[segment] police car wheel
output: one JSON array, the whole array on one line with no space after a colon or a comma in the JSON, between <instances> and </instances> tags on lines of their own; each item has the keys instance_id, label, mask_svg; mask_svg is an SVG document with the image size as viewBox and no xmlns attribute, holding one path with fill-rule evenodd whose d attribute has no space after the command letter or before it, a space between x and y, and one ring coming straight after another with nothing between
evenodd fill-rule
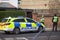
<instances>
[{"instance_id":1,"label":"police car wheel","mask_svg":"<svg viewBox=\"0 0 60 40\"><path fill-rule=\"evenodd\" d=\"M3 31L7 34L9 34L11 32L5 31Z\"/></svg>"},{"instance_id":2,"label":"police car wheel","mask_svg":"<svg viewBox=\"0 0 60 40\"><path fill-rule=\"evenodd\" d=\"M39 27L38 30L38 32L42 30L42 27Z\"/></svg>"},{"instance_id":3,"label":"police car wheel","mask_svg":"<svg viewBox=\"0 0 60 40\"><path fill-rule=\"evenodd\" d=\"M20 31L19 28L15 28L13 32L15 33L13 34L19 34Z\"/></svg>"}]
</instances>

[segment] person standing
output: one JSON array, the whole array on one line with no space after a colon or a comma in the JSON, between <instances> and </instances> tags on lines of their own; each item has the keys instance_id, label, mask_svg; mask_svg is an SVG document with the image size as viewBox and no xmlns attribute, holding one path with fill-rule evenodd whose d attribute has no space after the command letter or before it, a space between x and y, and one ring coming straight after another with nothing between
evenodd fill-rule
<instances>
[{"instance_id":1,"label":"person standing","mask_svg":"<svg viewBox=\"0 0 60 40\"><path fill-rule=\"evenodd\" d=\"M42 15L40 22L44 24L45 18L44 20L44 15Z\"/></svg>"},{"instance_id":2,"label":"person standing","mask_svg":"<svg viewBox=\"0 0 60 40\"><path fill-rule=\"evenodd\" d=\"M53 31L57 31L57 27L58 21L58 16L55 14L53 17L52 21L53 23Z\"/></svg>"},{"instance_id":3,"label":"person standing","mask_svg":"<svg viewBox=\"0 0 60 40\"><path fill-rule=\"evenodd\" d=\"M44 24L45 20L44 16L43 14L40 20L41 24L44 25L46 24ZM42 28L43 30L44 28L43 33L45 31L45 27L43 25Z\"/></svg>"}]
</instances>

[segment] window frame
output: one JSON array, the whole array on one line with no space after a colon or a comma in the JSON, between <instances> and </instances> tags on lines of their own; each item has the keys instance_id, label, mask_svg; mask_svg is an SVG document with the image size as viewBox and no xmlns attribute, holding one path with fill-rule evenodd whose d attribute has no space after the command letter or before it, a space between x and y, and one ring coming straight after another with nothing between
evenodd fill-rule
<instances>
[{"instance_id":1,"label":"window frame","mask_svg":"<svg viewBox=\"0 0 60 40\"><path fill-rule=\"evenodd\" d=\"M29 19L30 20L31 20L30 23L36 23L36 21L33 20L33 19ZM28 19L26 19L28 23L29 22ZM32 22L31 22L32 21Z\"/></svg>"},{"instance_id":2,"label":"window frame","mask_svg":"<svg viewBox=\"0 0 60 40\"><path fill-rule=\"evenodd\" d=\"M25 22L25 20L23 19L22 20L24 20L24 21L17 21L17 20L21 20L21 19L15 19L16 21L13 20L13 22Z\"/></svg>"}]
</instances>

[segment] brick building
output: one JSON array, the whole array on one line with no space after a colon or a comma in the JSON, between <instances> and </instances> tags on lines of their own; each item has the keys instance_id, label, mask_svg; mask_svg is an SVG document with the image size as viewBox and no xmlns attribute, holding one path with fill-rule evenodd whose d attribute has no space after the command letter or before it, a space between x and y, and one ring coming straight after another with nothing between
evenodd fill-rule
<instances>
[{"instance_id":1,"label":"brick building","mask_svg":"<svg viewBox=\"0 0 60 40\"><path fill-rule=\"evenodd\" d=\"M30 17L38 21L40 20L41 15L44 15L45 17L45 25L48 27L52 27L52 17L55 13L59 16L59 20L60 20L60 7L59 8L60 4L60 0L20 0L19 3L20 1L19 7L23 9L24 9L25 13L25 16ZM60 21L58 22L58 26L60 26L59 22L60 24Z\"/></svg>"},{"instance_id":2,"label":"brick building","mask_svg":"<svg viewBox=\"0 0 60 40\"><path fill-rule=\"evenodd\" d=\"M0 7L3 7L3 9L5 5L5 8L15 8L20 9L20 8L24 10L25 14L25 16L32 18L35 20L40 21L41 14L42 15L46 16L45 17L45 25L48 27L52 27L52 16L56 13L59 17L58 27L59 25L60 27L60 0L15 0L17 1L13 0L15 1L9 0L0 0ZM1 3L1 1L2 1L2 2ZM4 1L4 2L3 3L3 1ZM7 5L7 6L6 7L6 5Z\"/></svg>"}]
</instances>

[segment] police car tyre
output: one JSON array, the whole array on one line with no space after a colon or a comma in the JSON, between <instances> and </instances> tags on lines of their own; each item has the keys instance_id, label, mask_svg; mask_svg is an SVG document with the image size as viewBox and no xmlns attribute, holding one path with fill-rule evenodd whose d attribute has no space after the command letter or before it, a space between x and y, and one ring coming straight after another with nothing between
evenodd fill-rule
<instances>
[{"instance_id":1,"label":"police car tyre","mask_svg":"<svg viewBox=\"0 0 60 40\"><path fill-rule=\"evenodd\" d=\"M8 31L7 31L3 31L7 34L11 33Z\"/></svg>"},{"instance_id":2,"label":"police car tyre","mask_svg":"<svg viewBox=\"0 0 60 40\"><path fill-rule=\"evenodd\" d=\"M38 29L38 33L41 29L42 31L42 27L39 27Z\"/></svg>"},{"instance_id":3,"label":"police car tyre","mask_svg":"<svg viewBox=\"0 0 60 40\"><path fill-rule=\"evenodd\" d=\"M15 34L19 34L20 32L19 28L15 28L13 32Z\"/></svg>"}]
</instances>

